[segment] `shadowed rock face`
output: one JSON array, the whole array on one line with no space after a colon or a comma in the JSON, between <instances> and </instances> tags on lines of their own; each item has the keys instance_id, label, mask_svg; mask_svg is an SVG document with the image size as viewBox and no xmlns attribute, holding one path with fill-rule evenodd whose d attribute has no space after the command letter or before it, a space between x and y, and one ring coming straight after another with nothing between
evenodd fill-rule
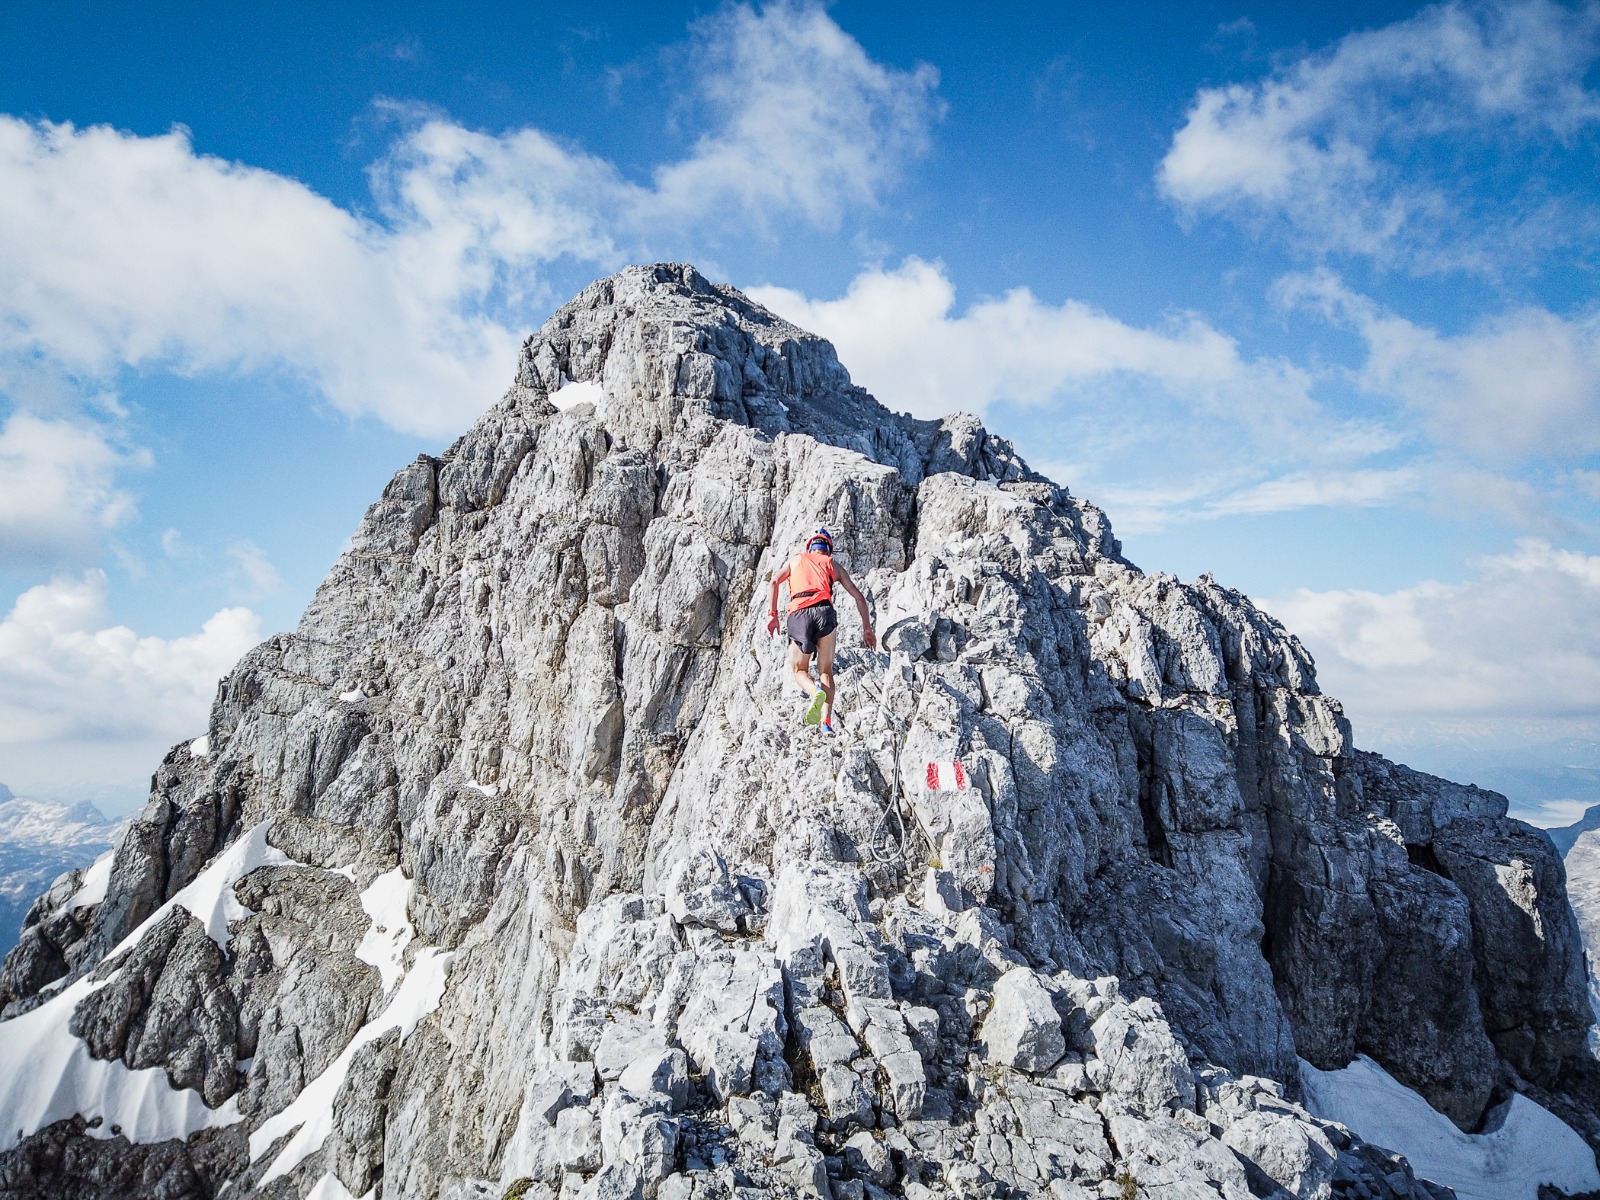
<instances>
[{"instance_id":1,"label":"shadowed rock face","mask_svg":"<svg viewBox=\"0 0 1600 1200\"><path fill-rule=\"evenodd\" d=\"M105 902L37 923L53 953L21 945L8 1014L54 1002L40 988L100 969L73 1025L98 1057L155 1067L239 1119L171 1147L146 1195L305 1195L332 1175L351 1195L430 1196L730 1196L733 1184L787 1194L1100 1194L1123 1179L1210 1182L1212 1195L1328 1195L1361 1179L1371 1195L1412 1195L1409 1170L1292 1103L1297 1054L1326 1069L1366 1052L1469 1128L1500 1088L1526 1087L1587 1113L1582 952L1549 839L1505 817L1505 800L1360 754L1300 643L1235 590L1143 573L1124 559L1102 513L1041 477L969 416L928 423L890 413L852 384L829 346L687 267L635 267L590 287L526 342L512 390L446 453L402 469L371 510L299 625L248 654L218 689L205 757L176 748L116 859ZM827 739L783 692L783 644L765 637L766 581L819 522L873 601L885 649L867 653L852 605L840 609L840 736ZM2 1160L7 1196L104 1185L135 1148L64 1154L84 1131L68 1123L30 1134ZM277 858L224 877L221 925L193 910L245 833L264 825ZM923 764L960 757L974 786L931 793ZM599 399L567 407L573 381L599 383Z\"/></svg>"}]
</instances>

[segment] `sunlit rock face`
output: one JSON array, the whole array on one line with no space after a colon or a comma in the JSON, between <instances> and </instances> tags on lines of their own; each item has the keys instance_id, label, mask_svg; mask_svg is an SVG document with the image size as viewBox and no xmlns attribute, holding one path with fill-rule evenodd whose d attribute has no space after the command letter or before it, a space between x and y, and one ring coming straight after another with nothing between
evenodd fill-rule
<instances>
[{"instance_id":1,"label":"sunlit rock face","mask_svg":"<svg viewBox=\"0 0 1600 1200\"><path fill-rule=\"evenodd\" d=\"M1334 1071L1364 1052L1467 1129L1509 1088L1527 1090L1590 1135L1583 958L1554 848L1487 794L1362 755L1299 642L1235 590L1143 573L1124 559L1103 513L1037 474L970 416L928 423L889 412L853 384L829 345L683 265L630 268L587 289L524 344L513 387L451 450L397 473L293 632L253 650L221 684L205 741L173 750L92 905L63 894L71 935L42 970L27 938L6 965L0 1051L4 1195L335 1196L729 1197L738 1189L822 1196L989 1196L1430 1194L1405 1165L1298 1106L1298 1059ZM784 644L765 635L769 578L820 523L872 601L883 648L867 652L853 605L840 611L838 734L807 726L784 684ZM960 759L970 787L930 791L926 764Z\"/></svg>"}]
</instances>

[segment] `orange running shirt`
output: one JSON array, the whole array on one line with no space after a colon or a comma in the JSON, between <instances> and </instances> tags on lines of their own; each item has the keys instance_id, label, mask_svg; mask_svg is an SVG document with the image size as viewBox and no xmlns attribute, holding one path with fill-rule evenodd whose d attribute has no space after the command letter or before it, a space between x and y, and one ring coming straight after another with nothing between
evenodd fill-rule
<instances>
[{"instance_id":1,"label":"orange running shirt","mask_svg":"<svg viewBox=\"0 0 1600 1200\"><path fill-rule=\"evenodd\" d=\"M831 603L832 589L837 577L831 556L825 553L808 551L799 555L791 562L789 584L790 596L787 610L789 614L823 603Z\"/></svg>"}]
</instances>

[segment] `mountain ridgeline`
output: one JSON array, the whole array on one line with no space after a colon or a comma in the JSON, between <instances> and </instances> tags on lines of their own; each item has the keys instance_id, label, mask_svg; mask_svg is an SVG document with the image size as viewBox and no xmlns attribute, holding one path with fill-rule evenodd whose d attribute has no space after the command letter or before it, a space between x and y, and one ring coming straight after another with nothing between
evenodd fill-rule
<instances>
[{"instance_id":1,"label":"mountain ridgeline","mask_svg":"<svg viewBox=\"0 0 1600 1200\"><path fill-rule=\"evenodd\" d=\"M1302 1070L1337 1071L1364 1054L1468 1131L1520 1092L1600 1142L1584 958L1555 848L1493 793L1423 775L1360 750L1298 641L1234 589L1137 570L1099 510L1037 474L970 416L928 422L889 412L850 380L830 345L683 265L635 267L590 286L526 341L511 390L448 451L397 473L298 625L249 653L220 685L205 739L170 752L99 893L63 886L40 904L0 975L0 1196L729 1199L740 1196L1444 1196L1404 1161L1299 1105ZM783 640L766 638L767 580L821 523L873 603L883 648L867 652L852 605L841 607L839 736L805 726L785 684ZM969 787L930 790L926 764L961 760Z\"/></svg>"}]
</instances>

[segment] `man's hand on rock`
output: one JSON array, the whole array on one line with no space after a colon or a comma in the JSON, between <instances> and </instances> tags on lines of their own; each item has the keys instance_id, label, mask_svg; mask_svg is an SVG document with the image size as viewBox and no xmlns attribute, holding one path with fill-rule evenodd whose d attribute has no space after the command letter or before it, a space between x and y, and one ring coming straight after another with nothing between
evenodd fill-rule
<instances>
[{"instance_id":1,"label":"man's hand on rock","mask_svg":"<svg viewBox=\"0 0 1600 1200\"><path fill-rule=\"evenodd\" d=\"M769 636L775 635L779 626L779 615L775 612L770 612L767 624L767 632Z\"/></svg>"}]
</instances>

